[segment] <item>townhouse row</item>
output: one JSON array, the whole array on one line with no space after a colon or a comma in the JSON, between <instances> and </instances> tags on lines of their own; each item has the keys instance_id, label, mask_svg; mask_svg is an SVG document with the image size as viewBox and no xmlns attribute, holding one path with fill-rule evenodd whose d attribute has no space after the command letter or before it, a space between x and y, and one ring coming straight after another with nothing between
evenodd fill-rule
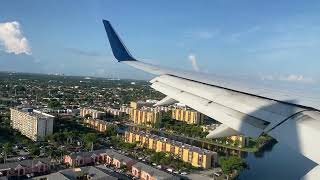
<instances>
[{"instance_id":1,"label":"townhouse row","mask_svg":"<svg viewBox=\"0 0 320 180\"><path fill-rule=\"evenodd\" d=\"M191 163L195 167L199 167L207 169L215 166L218 161L218 156L216 152L211 151L203 149L176 141L170 140L166 138L155 135L142 132L133 132L125 131L125 141L129 143L136 143L142 147L148 148L157 152L162 152L169 153L173 155L178 157L185 162Z\"/></svg>"},{"instance_id":2,"label":"townhouse row","mask_svg":"<svg viewBox=\"0 0 320 180\"><path fill-rule=\"evenodd\" d=\"M51 160L48 158L41 158L39 159L29 160L25 160L17 162L12 162L4 164L0 164L0 178L1 176L8 177L23 177L27 175L32 173L36 175L38 174L42 174L47 173L50 171L51 167Z\"/></svg>"},{"instance_id":3,"label":"townhouse row","mask_svg":"<svg viewBox=\"0 0 320 180\"><path fill-rule=\"evenodd\" d=\"M125 167L130 173L132 175L143 180L176 180L181 179L173 175L152 167L148 165L144 164L117 152L111 149L105 149L101 150L98 150L90 152L86 152L76 153L69 155L64 156L64 163L72 167L78 167L90 165L104 164L113 166L118 169Z\"/></svg>"}]
</instances>

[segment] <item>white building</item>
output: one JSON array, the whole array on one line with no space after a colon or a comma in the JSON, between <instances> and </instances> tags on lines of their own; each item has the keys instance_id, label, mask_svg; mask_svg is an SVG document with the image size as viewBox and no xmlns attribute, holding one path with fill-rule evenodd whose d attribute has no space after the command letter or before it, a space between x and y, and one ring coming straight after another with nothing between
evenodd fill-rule
<instances>
[{"instance_id":1,"label":"white building","mask_svg":"<svg viewBox=\"0 0 320 180\"><path fill-rule=\"evenodd\" d=\"M54 116L29 108L26 108L22 109L10 109L11 111L11 124L12 128L13 128L21 132L21 133L29 138L34 141L43 140L44 137L53 133L53 126Z\"/></svg>"}]
</instances>

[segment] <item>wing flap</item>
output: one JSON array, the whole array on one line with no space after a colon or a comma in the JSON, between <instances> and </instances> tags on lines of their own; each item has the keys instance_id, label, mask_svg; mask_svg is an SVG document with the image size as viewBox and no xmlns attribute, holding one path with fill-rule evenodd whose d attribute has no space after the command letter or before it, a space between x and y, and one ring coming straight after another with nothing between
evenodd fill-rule
<instances>
[{"instance_id":1,"label":"wing flap","mask_svg":"<svg viewBox=\"0 0 320 180\"><path fill-rule=\"evenodd\" d=\"M254 124L251 123L254 122L260 121L260 120L229 108L222 106L202 97L186 92L184 90L169 86L160 82L154 82L151 87L165 94L182 103L187 105L192 108L226 125L235 130L252 137L258 137L263 131L263 129L259 128Z\"/></svg>"}]
</instances>

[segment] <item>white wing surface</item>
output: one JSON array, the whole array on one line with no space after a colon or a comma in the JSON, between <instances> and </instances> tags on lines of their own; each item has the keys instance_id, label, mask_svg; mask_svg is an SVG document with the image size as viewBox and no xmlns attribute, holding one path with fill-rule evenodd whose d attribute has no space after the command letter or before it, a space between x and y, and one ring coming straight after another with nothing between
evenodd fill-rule
<instances>
[{"instance_id":1,"label":"white wing surface","mask_svg":"<svg viewBox=\"0 0 320 180\"><path fill-rule=\"evenodd\" d=\"M196 110L224 124L218 130L210 132L208 137L213 138L240 133L252 137L257 137L265 132L279 141L287 144L294 149L318 164L320 163L320 141L315 141L314 137L320 137L320 93L319 89L313 88L296 90L285 88L276 89L275 87L265 84L256 85L258 83L245 79L236 79L231 78L178 70L157 66L139 61L134 58L127 49L111 25L109 21L103 20L107 34L114 56L118 61L141 70L157 75L157 77L151 80L151 87L168 96L159 103L164 104L177 101L183 103ZM303 178L307 179L320 179L318 166Z\"/></svg>"}]
</instances>

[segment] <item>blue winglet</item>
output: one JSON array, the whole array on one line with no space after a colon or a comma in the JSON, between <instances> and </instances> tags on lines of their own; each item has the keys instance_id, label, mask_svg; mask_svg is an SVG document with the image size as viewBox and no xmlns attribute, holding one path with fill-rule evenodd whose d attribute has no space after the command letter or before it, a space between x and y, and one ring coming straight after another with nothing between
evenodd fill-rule
<instances>
[{"instance_id":1,"label":"blue winglet","mask_svg":"<svg viewBox=\"0 0 320 180\"><path fill-rule=\"evenodd\" d=\"M132 56L125 46L113 28L109 21L105 20L103 20L103 23L107 34L112 51L115 57L119 62L122 61L136 61L136 59L132 57Z\"/></svg>"}]
</instances>

